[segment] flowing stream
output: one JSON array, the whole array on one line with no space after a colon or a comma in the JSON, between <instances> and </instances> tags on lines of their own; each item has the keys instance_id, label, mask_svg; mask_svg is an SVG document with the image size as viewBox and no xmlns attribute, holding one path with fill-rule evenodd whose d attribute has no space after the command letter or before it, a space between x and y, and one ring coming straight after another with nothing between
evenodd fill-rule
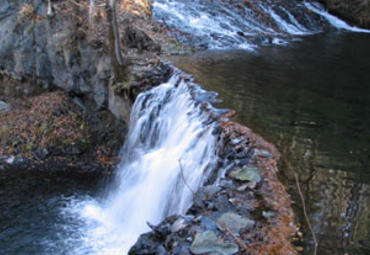
<instances>
[{"instance_id":1,"label":"flowing stream","mask_svg":"<svg viewBox=\"0 0 370 255\"><path fill-rule=\"evenodd\" d=\"M261 48L258 54L242 51L213 51L187 56L172 58L176 66L195 76L197 82L202 84L206 89L218 91L223 102L221 106L237 110L237 121L248 126L267 140L274 143L290 162L299 175L301 188L305 198L306 207L319 243L318 254L322 255L343 254L359 255L370 254L370 119L370 61L370 35L362 33L330 33L317 35L307 38L302 42L296 42L286 47L274 46ZM293 208L297 217L297 222L303 224L304 242L299 245L305 248L302 254L313 254L313 245L311 233L306 227L302 207L293 174L281 160L279 168L281 180L286 186L294 201Z\"/></svg>"},{"instance_id":2,"label":"flowing stream","mask_svg":"<svg viewBox=\"0 0 370 255\"><path fill-rule=\"evenodd\" d=\"M175 75L168 82L141 94L137 98L132 110L130 126L128 136L121 155L122 161L119 166L116 186L102 204L94 201L84 202L82 207L79 203L66 210L76 210L86 223L86 229L81 229L86 241L83 245L83 250L79 249L70 254L83 254L86 250L100 254L124 254L133 245L140 234L150 230L148 223L156 225L167 216L177 214L184 214L192 202L192 190L197 190L203 181L214 168L217 158L215 154L217 136L213 133L215 125L204 105L193 99L193 95L209 94L198 87Z\"/></svg>"},{"instance_id":3,"label":"flowing stream","mask_svg":"<svg viewBox=\"0 0 370 255\"><path fill-rule=\"evenodd\" d=\"M5 237L4 243L0 242L6 253L20 252L24 254L65 254L125 254L136 241L139 235L150 230L148 223L155 225L169 215L184 214L192 202L192 191L196 191L214 168L217 161L216 150L217 135L215 131L216 123L209 111L218 114L208 101L212 101L217 94L206 92L188 79L176 74L167 82L139 95L133 107L127 140L121 152L122 161L118 167L117 175L108 195L99 196L93 195L83 195L78 192L72 195L63 195L46 198L42 197L42 203L49 212L48 218L57 217L44 225L31 224L25 232L22 228L28 225L27 219L32 211L28 208L21 212L9 211L18 215L14 218L21 218L21 224L9 214L7 218L0 218L6 224L0 236ZM7 203L14 208L14 196L9 196ZM45 214L34 214L32 221ZM38 238L31 238L30 233ZM18 224L21 228L13 228ZM13 183L3 184L13 186Z\"/></svg>"},{"instance_id":4,"label":"flowing stream","mask_svg":"<svg viewBox=\"0 0 370 255\"><path fill-rule=\"evenodd\" d=\"M293 41L300 40L302 36L311 35L330 30L334 28L348 31L369 33L369 30L353 27L327 12L322 5L316 2L292 0L288 1L270 0L250 0L237 2L229 0L218 1L200 0L153 0L153 11L156 19L163 22L169 26L182 32L182 34L176 34L181 41L187 42L192 41L196 46L214 49L244 49L253 51L262 45L286 45Z\"/></svg>"},{"instance_id":5,"label":"flowing stream","mask_svg":"<svg viewBox=\"0 0 370 255\"><path fill-rule=\"evenodd\" d=\"M220 91L229 106L241 112L240 122L249 125L284 149L286 144L300 153L293 158L307 184L305 189L315 229L325 247L321 251L325 254L350 251L354 254L365 254L370 249L368 228L358 225L358 220L369 218L369 178L367 173L362 178L351 172L359 172L368 162L369 148L357 136L361 136L368 140L368 133L360 130L355 134L362 146L353 145L349 140L339 139L348 133L337 126L348 121L360 122L360 116L364 116L362 106L369 106L368 91L362 86L364 73L369 73L368 62L353 72L359 80L351 80L350 76L343 76L338 82L345 93L330 96L331 87L326 87L321 78L326 77L327 84L338 76L330 71L331 57L325 68L312 71L312 67L320 67L321 63L313 52L325 57L326 51L322 52L317 49L328 48L342 49L325 37L305 37L304 41L309 44L319 38L318 48L308 52L299 47L302 36L312 35L329 30L343 30L366 33L370 31L353 27L327 13L319 4L302 1L247 1L248 5L231 5L230 1L178 0L153 0L155 18L180 31L177 35L184 42L191 40L200 46L215 49L245 49L254 51L262 45L269 46L259 51L259 55L243 53L222 53L222 58L216 59L218 52L212 52L213 57L201 55L195 62L187 60L176 60L179 66L197 77L208 89ZM110 185L108 194L101 194L101 189L92 183L83 183L47 176L41 181L39 176L28 173L0 173L0 198L5 210L0 213L0 252L7 254L126 254L140 234L150 230L148 223L157 224L168 215L185 213L192 201L192 190L196 190L216 167L217 124L210 113L217 113L210 103L215 102L216 93L207 92L180 74L175 74L168 82L139 95L133 108L128 136L121 153L121 157L114 183ZM297 95L297 87L309 80L325 97L320 99L343 111L339 115L353 106L337 103L335 99L353 102L355 110L348 113L351 117L332 120L315 107L317 98L309 99L316 92L309 90L301 97L312 100L304 103L313 107L294 110L297 106L290 103ZM346 56L350 59L332 64L340 66L346 62L358 64L359 55ZM273 45L289 45L292 49L292 55ZM335 132L339 138L335 141L330 140L326 132ZM355 92L346 87L345 80L357 85ZM339 38L339 42L347 42L347 47L352 47L348 41L353 35L349 33L349 37ZM357 92L361 95L359 106L351 93ZM291 111L297 119L285 115L284 111ZM350 71L344 68L337 70L343 75ZM307 76L298 76L298 71L307 72ZM286 66L287 73L277 71ZM277 61L272 68L269 61ZM333 231L340 231L340 235L333 235ZM279 63L280 56L287 62ZM309 128L316 128L312 135ZM307 244L312 241L306 236ZM283 100L275 102L277 97ZM325 76L331 74L331 79Z\"/></svg>"}]
</instances>

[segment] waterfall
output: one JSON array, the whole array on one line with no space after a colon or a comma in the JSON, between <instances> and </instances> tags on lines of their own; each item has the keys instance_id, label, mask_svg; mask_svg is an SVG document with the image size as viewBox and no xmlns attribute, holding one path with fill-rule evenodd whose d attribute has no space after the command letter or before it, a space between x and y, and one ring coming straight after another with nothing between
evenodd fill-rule
<instances>
[{"instance_id":1,"label":"waterfall","mask_svg":"<svg viewBox=\"0 0 370 255\"><path fill-rule=\"evenodd\" d=\"M168 82L161 85L139 95L133 107L127 139L121 153L122 160L118 167L116 179L116 184L110 194L100 202L89 198L82 202L74 201L63 214L77 216L81 220L78 238L80 239L78 248L74 247L71 254L125 254L141 234L150 230L147 223L157 224L167 216L177 214L184 214L191 204L193 194L216 166L217 159L215 150L217 138L215 134L216 123L210 113L211 105L207 102L215 97L215 93L206 92L197 85L186 80L175 74ZM70 244L72 240L66 240L65 244Z\"/></svg>"},{"instance_id":2,"label":"waterfall","mask_svg":"<svg viewBox=\"0 0 370 255\"><path fill-rule=\"evenodd\" d=\"M323 8L318 4L317 3L313 3L305 2L305 6L310 10L326 19L330 24L338 29L341 29L353 32L366 33L370 33L370 30L366 29L359 28L357 27L351 26L344 21L330 14Z\"/></svg>"},{"instance_id":3,"label":"waterfall","mask_svg":"<svg viewBox=\"0 0 370 255\"><path fill-rule=\"evenodd\" d=\"M305 36L315 34L333 28L355 32L370 32L369 30L353 27L336 17L328 13L320 3L295 0L284 1L272 0L257 0L235 1L227 0L223 1L195 0L153 0L153 12L156 19L177 31L173 34L181 41L212 49L232 49L239 48L253 51L261 45L267 45L271 44L286 45L291 41L299 40L301 36Z\"/></svg>"},{"instance_id":4,"label":"waterfall","mask_svg":"<svg viewBox=\"0 0 370 255\"><path fill-rule=\"evenodd\" d=\"M183 32L185 36L178 38L186 41L187 34L190 34L194 40L201 44L205 44L210 48L214 49L239 48L252 50L263 44L288 42L292 35L297 36L308 35L320 32L319 20L320 16L314 14L309 16L307 9L301 1L281 1L277 3L273 0L261 1L254 0L235 2L237 1L215 1L193 0L153 0L153 12L156 19L162 21L170 27L177 29Z\"/></svg>"}]
</instances>

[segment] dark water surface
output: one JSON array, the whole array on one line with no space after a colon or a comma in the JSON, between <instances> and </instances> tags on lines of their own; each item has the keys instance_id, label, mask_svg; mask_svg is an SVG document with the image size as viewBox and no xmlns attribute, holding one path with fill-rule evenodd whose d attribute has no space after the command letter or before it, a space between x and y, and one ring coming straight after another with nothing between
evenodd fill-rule
<instances>
[{"instance_id":1,"label":"dark water surface","mask_svg":"<svg viewBox=\"0 0 370 255\"><path fill-rule=\"evenodd\" d=\"M78 174L76 168L71 171L58 172L51 168L46 171L32 170L23 171L17 170L0 170L0 255L6 255L57 254L70 254L72 247L80 245L81 239L77 230L85 223L79 221L73 214L65 211L75 201L87 198L95 194L99 183L98 178L89 178L88 174Z\"/></svg>"},{"instance_id":2,"label":"dark water surface","mask_svg":"<svg viewBox=\"0 0 370 255\"><path fill-rule=\"evenodd\" d=\"M194 75L198 83L203 84L206 89L219 92L224 102L222 106L237 110L238 114L236 120L248 126L268 140L276 144L281 152L285 153L300 177L300 184L305 196L307 209L319 242L318 254L370 254L370 36L361 34L338 33L306 37L303 41L294 43L286 47L264 47L255 54L241 51L227 52L217 51L201 53L191 56L172 58L176 65L183 70ZM282 162L280 179L286 184L295 203L294 208L299 222L304 222L301 204L292 172ZM312 238L304 225L305 239L305 254L312 254Z\"/></svg>"}]
</instances>

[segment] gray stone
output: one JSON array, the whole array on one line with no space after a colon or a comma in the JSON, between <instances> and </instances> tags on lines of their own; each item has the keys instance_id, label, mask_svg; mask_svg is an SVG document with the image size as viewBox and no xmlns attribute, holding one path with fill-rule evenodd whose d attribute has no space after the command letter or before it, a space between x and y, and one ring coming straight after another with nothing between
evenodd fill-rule
<instances>
[{"instance_id":1,"label":"gray stone","mask_svg":"<svg viewBox=\"0 0 370 255\"><path fill-rule=\"evenodd\" d=\"M225 242L224 242L218 238L216 234L212 231L206 231L202 233L197 233L193 242L190 247L190 251L194 254L201 254L224 255L231 255L237 253L239 249L237 245L233 243Z\"/></svg>"},{"instance_id":2,"label":"gray stone","mask_svg":"<svg viewBox=\"0 0 370 255\"><path fill-rule=\"evenodd\" d=\"M258 168L254 167L243 167L243 168L232 171L230 175L233 178L240 181L248 181L258 183L261 181L261 177Z\"/></svg>"},{"instance_id":3,"label":"gray stone","mask_svg":"<svg viewBox=\"0 0 370 255\"><path fill-rule=\"evenodd\" d=\"M175 233L176 232L177 232L182 229L186 227L186 224L184 219L182 218L177 219L172 225L171 228L171 232Z\"/></svg>"},{"instance_id":4,"label":"gray stone","mask_svg":"<svg viewBox=\"0 0 370 255\"><path fill-rule=\"evenodd\" d=\"M129 101L122 96L116 94L113 90L112 86L109 86L109 97L108 106L110 111L114 114L117 119L124 121L127 123L129 123L131 109L131 105Z\"/></svg>"},{"instance_id":5,"label":"gray stone","mask_svg":"<svg viewBox=\"0 0 370 255\"><path fill-rule=\"evenodd\" d=\"M0 111L8 111L10 108L10 106L4 102L2 101L0 101Z\"/></svg>"},{"instance_id":6,"label":"gray stone","mask_svg":"<svg viewBox=\"0 0 370 255\"><path fill-rule=\"evenodd\" d=\"M221 188L215 185L208 185L204 187L204 198L202 199L207 200L208 200L215 194L221 190Z\"/></svg>"},{"instance_id":7,"label":"gray stone","mask_svg":"<svg viewBox=\"0 0 370 255\"><path fill-rule=\"evenodd\" d=\"M265 217L267 219L273 218L275 215L275 213L271 211L263 211L262 213L263 217Z\"/></svg>"},{"instance_id":8,"label":"gray stone","mask_svg":"<svg viewBox=\"0 0 370 255\"><path fill-rule=\"evenodd\" d=\"M222 230L226 230L227 229L231 231L236 234L239 234L240 230L252 227L254 225L254 221L249 219L245 217L243 217L235 213L229 212L228 213L224 213L222 216L217 219L217 223L218 227Z\"/></svg>"}]
</instances>

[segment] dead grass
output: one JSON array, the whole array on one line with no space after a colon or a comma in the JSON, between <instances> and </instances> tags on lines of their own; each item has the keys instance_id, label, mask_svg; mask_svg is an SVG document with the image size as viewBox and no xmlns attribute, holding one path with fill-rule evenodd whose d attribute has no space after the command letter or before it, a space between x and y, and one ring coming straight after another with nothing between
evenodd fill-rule
<instances>
[{"instance_id":1,"label":"dead grass","mask_svg":"<svg viewBox=\"0 0 370 255\"><path fill-rule=\"evenodd\" d=\"M78 108L67 95L62 92L50 92L26 100L22 106L1 115L0 118L0 147L9 153L16 151L32 158L32 152L43 149L62 150L64 147L76 145L87 144L90 137L89 132Z\"/></svg>"}]
</instances>

